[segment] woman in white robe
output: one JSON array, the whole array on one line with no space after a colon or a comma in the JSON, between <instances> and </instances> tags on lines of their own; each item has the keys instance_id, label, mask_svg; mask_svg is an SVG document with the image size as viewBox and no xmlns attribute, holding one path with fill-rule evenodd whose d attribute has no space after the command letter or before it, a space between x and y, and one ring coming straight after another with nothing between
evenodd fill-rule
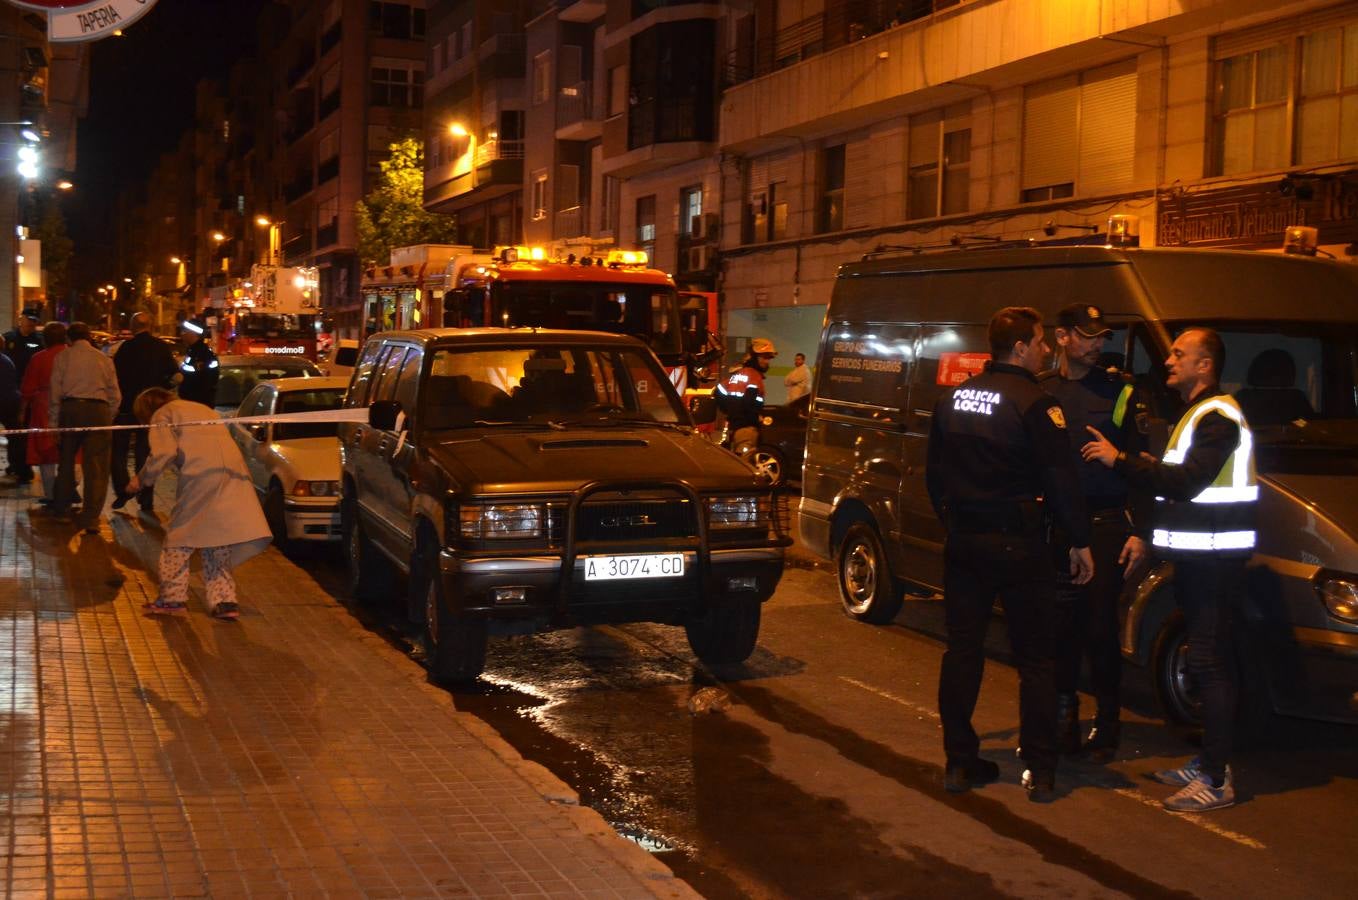
<instances>
[{"instance_id":1,"label":"woman in white robe","mask_svg":"<svg viewBox=\"0 0 1358 900\"><path fill-rule=\"evenodd\" d=\"M237 618L239 611L231 570L268 547L272 537L242 455L223 424L189 425L179 424L219 419L214 409L196 402L178 399L169 391L155 387L139 394L133 408L139 421L149 423L150 455L127 489L131 493L152 485L167 467L174 466L179 472L177 491L159 561L161 597L146 606L151 613L183 612L187 607L189 562L194 550L201 551L209 609L217 618Z\"/></svg>"}]
</instances>

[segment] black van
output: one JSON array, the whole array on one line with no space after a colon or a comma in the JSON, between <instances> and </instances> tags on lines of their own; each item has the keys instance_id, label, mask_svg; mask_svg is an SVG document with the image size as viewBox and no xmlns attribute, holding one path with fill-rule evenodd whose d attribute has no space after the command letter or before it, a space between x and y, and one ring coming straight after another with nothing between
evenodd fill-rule
<instances>
[{"instance_id":1,"label":"black van","mask_svg":"<svg viewBox=\"0 0 1358 900\"><path fill-rule=\"evenodd\" d=\"M857 620L892 622L907 593L941 591L943 530L930 504L923 477L930 416L939 395L980 369L988 358L986 325L994 310L1011 304L1038 307L1051 322L1059 308L1077 300L1099 305L1115 331L1105 361L1129 372L1162 403L1163 419L1155 424L1162 445L1177 415L1178 399L1163 386L1163 361L1176 334L1190 324L1218 328L1228 348L1222 387L1237 398L1253 429L1261 485L1258 547L1252 560L1242 639L1242 674L1260 688L1253 696L1277 711L1343 721L1358 720L1358 266L1298 256L1213 250L1123 249L1104 247L1031 247L871 258L841 267L827 312L809 421L799 521L802 541L811 550L836 561L843 608ZM1156 688L1169 716L1186 722L1198 718L1194 692L1187 675L1184 630L1171 596L1172 564L1158 564L1124 595L1123 650L1130 660L1153 667Z\"/></svg>"}]
</instances>

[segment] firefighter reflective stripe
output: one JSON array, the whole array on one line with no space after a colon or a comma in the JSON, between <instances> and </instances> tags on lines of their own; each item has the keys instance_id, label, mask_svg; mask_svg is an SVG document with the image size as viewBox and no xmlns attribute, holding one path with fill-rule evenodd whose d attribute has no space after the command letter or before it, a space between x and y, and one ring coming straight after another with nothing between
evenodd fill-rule
<instances>
[{"instance_id":1,"label":"firefighter reflective stripe","mask_svg":"<svg viewBox=\"0 0 1358 900\"><path fill-rule=\"evenodd\" d=\"M1255 547L1256 533L1253 527L1253 513L1259 494L1253 456L1253 437L1243 413L1232 397L1219 395L1201 401L1189 409L1173 430L1163 462L1167 465L1181 465L1191 450L1196 429L1203 416L1215 412L1233 421L1239 429L1238 444L1209 485L1192 498L1191 503L1172 503L1158 496L1151 544L1172 556L1181 551L1190 556L1201 553L1250 551Z\"/></svg>"},{"instance_id":2,"label":"firefighter reflective stripe","mask_svg":"<svg viewBox=\"0 0 1358 900\"><path fill-rule=\"evenodd\" d=\"M1205 551L1251 549L1255 546L1256 532L1252 530L1223 532L1204 532L1174 531L1163 529L1154 529L1152 535L1152 544L1157 547L1171 549Z\"/></svg>"},{"instance_id":3,"label":"firefighter reflective stripe","mask_svg":"<svg viewBox=\"0 0 1358 900\"><path fill-rule=\"evenodd\" d=\"M1133 386L1129 384L1124 386L1115 403L1112 416L1112 421L1115 427L1121 428L1124 420L1126 413L1133 391Z\"/></svg>"}]
</instances>

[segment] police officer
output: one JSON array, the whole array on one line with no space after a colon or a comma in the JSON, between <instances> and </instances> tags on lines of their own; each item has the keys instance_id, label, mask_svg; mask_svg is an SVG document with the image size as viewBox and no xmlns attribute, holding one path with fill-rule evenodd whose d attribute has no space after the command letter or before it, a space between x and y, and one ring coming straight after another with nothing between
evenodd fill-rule
<instances>
[{"instance_id":1,"label":"police officer","mask_svg":"<svg viewBox=\"0 0 1358 900\"><path fill-rule=\"evenodd\" d=\"M939 702L947 761L945 779L947 790L958 793L998 778L998 765L978 757L979 739L970 722L983 676L985 635L995 597L1004 604L1010 641L1020 677L1020 750L1027 767L1022 780L1031 801L1052 801L1057 758L1053 650L1056 567L1047 540L1047 509L1070 540L1070 575L1076 584L1088 583L1093 573L1088 524L1078 486L1063 413L1057 401L1039 387L1036 376L1049 356L1039 312L1026 306L999 309L988 325L992 361L985 370L938 399L928 446L926 478L931 500L947 531L944 578L947 642L940 675Z\"/></svg>"},{"instance_id":2,"label":"police officer","mask_svg":"<svg viewBox=\"0 0 1358 900\"><path fill-rule=\"evenodd\" d=\"M1120 450L1095 428L1088 429L1094 439L1081 450L1086 460L1095 460L1154 492L1152 551L1157 557L1174 561L1173 589L1176 603L1185 616L1188 634L1188 665L1202 701L1204 726L1201 754L1180 768L1157 771L1151 778L1182 789L1164 801L1165 808L1178 812L1199 812L1234 805L1235 794L1229 762L1236 701L1232 627L1242 595L1245 564L1255 545L1255 512L1258 494L1250 428L1236 400L1221 391L1219 382L1226 352L1220 336L1209 328L1191 328L1174 340L1167 363L1167 382L1189 405L1172 432L1162 461Z\"/></svg>"},{"instance_id":3,"label":"police officer","mask_svg":"<svg viewBox=\"0 0 1358 900\"><path fill-rule=\"evenodd\" d=\"M44 349L43 335L37 330L38 318L27 310L17 320L15 328L4 334L4 352L14 364L17 381L21 386L28 363L34 355ZM28 484L34 480L34 471L27 461L27 435L10 435L7 439L7 473L13 476L18 484ZM8 423L20 428L27 426L27 422L16 421Z\"/></svg>"},{"instance_id":4,"label":"police officer","mask_svg":"<svg viewBox=\"0 0 1358 900\"><path fill-rule=\"evenodd\" d=\"M756 338L751 342L745 361L717 385L714 392L719 408L726 415L731 433L731 446L733 450L758 445L760 430L760 421L765 401L765 375L777 354L773 342L764 338Z\"/></svg>"},{"instance_id":5,"label":"police officer","mask_svg":"<svg viewBox=\"0 0 1358 900\"><path fill-rule=\"evenodd\" d=\"M189 319L181 323L186 335L187 348L180 366L182 380L178 387L179 396L183 399L194 401L211 407L215 405L216 388L219 377L219 362L207 339L209 331L203 319Z\"/></svg>"},{"instance_id":6,"label":"police officer","mask_svg":"<svg viewBox=\"0 0 1358 900\"><path fill-rule=\"evenodd\" d=\"M1148 513L1146 492L1137 490L1131 511L1126 478L1096 463L1079 459L1080 449L1088 440L1087 426L1108 434L1120 450L1136 455L1147 447L1139 427L1148 427L1145 408L1133 386L1118 372L1098 365L1105 342L1112 334L1097 306L1076 303L1060 310L1055 335L1061 353L1060 368L1040 378L1043 388L1061 402L1090 522L1095 578L1080 587L1058 572L1056 655L1058 742L1062 754L1072 755L1083 750L1096 762L1108 762L1116 751L1120 735L1121 648L1118 633L1118 603L1122 582L1147 556L1142 533L1131 530L1133 521L1144 529ZM1084 656L1089 658L1092 685L1097 705L1094 724L1084 748L1080 747L1078 679Z\"/></svg>"}]
</instances>

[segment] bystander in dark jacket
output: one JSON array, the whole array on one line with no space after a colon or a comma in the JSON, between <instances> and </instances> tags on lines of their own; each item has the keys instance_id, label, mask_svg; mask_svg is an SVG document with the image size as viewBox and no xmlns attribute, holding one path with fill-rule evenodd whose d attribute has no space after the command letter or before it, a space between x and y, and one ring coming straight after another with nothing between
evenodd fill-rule
<instances>
[{"instance_id":1,"label":"bystander in dark jacket","mask_svg":"<svg viewBox=\"0 0 1358 900\"><path fill-rule=\"evenodd\" d=\"M112 358L122 399L113 423L121 425L138 424L133 409L134 401L143 391L153 387L171 389L178 368L172 351L166 343L151 333L150 316L140 311L131 318L133 337L122 343ZM134 469L140 469L150 453L148 435L145 429L113 431L111 475L115 495L114 508L120 508L132 498L126 491L131 475L127 464L129 449L133 451ZM153 511L153 491L148 486L136 496L142 512Z\"/></svg>"}]
</instances>

